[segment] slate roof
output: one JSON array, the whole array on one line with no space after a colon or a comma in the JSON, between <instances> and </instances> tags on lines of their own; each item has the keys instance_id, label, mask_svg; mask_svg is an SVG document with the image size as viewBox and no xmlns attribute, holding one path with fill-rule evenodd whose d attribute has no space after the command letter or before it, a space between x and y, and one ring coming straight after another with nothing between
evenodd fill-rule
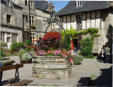
<instances>
[{"instance_id":1,"label":"slate roof","mask_svg":"<svg viewBox=\"0 0 113 87\"><path fill-rule=\"evenodd\" d=\"M76 7L75 5L76 1L70 1L65 7L58 12L57 13L58 16L68 15L71 14L83 12L90 11L98 10L105 9L110 7L108 3L105 1L84 1L84 4L80 7Z\"/></svg>"},{"instance_id":2,"label":"slate roof","mask_svg":"<svg viewBox=\"0 0 113 87\"><path fill-rule=\"evenodd\" d=\"M49 12L47 10L48 6L48 2L43 0L44 1L39 1L35 0L35 8L38 9L39 9L45 12Z\"/></svg>"}]
</instances>

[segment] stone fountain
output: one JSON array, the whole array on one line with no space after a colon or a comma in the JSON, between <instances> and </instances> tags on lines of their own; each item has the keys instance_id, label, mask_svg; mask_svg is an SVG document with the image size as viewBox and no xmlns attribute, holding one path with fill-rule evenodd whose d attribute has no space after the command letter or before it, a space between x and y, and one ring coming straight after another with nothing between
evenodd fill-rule
<instances>
[{"instance_id":1,"label":"stone fountain","mask_svg":"<svg viewBox=\"0 0 113 87\"><path fill-rule=\"evenodd\" d=\"M38 56L34 59L33 70L33 77L39 78L54 79L60 79L69 78L71 74L71 69L70 65L66 59L67 58L63 58L59 56L50 56L52 57L48 56L50 57L46 56Z\"/></svg>"}]
</instances>

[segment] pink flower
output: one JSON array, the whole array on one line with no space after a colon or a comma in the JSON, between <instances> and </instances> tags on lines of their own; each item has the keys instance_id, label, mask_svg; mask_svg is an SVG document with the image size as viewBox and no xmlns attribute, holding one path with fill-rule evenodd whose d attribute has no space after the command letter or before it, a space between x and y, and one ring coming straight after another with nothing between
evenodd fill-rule
<instances>
[{"instance_id":1,"label":"pink flower","mask_svg":"<svg viewBox=\"0 0 113 87\"><path fill-rule=\"evenodd\" d=\"M60 54L61 54L61 50L56 50L53 52L54 56L56 56Z\"/></svg>"}]
</instances>

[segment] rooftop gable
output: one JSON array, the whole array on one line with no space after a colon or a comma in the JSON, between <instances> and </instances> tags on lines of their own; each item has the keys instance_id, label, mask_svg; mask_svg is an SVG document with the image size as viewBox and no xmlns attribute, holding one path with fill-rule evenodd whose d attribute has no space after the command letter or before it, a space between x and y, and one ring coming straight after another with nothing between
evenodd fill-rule
<instances>
[{"instance_id":1,"label":"rooftop gable","mask_svg":"<svg viewBox=\"0 0 113 87\"><path fill-rule=\"evenodd\" d=\"M58 12L57 13L58 16L67 15L77 13L88 11L98 10L105 9L110 7L108 3L105 1L84 1L83 5L79 7L76 7L76 1L70 1L65 7Z\"/></svg>"}]
</instances>

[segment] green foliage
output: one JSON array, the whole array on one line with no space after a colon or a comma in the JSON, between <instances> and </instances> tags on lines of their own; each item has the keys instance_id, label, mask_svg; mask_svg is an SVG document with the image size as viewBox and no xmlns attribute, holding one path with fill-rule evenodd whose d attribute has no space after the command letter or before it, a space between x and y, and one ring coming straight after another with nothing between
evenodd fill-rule
<instances>
[{"instance_id":1,"label":"green foliage","mask_svg":"<svg viewBox=\"0 0 113 87\"><path fill-rule=\"evenodd\" d=\"M24 47L24 43L20 42L18 42L17 45L18 49L19 49Z\"/></svg>"},{"instance_id":2,"label":"green foliage","mask_svg":"<svg viewBox=\"0 0 113 87\"><path fill-rule=\"evenodd\" d=\"M83 59L83 57L79 55L75 55L73 56L72 56L74 64L76 65L81 64L81 63Z\"/></svg>"},{"instance_id":3,"label":"green foliage","mask_svg":"<svg viewBox=\"0 0 113 87\"><path fill-rule=\"evenodd\" d=\"M13 51L17 51L24 47L24 43L20 42L19 43L15 42L12 42L10 49L11 53Z\"/></svg>"},{"instance_id":4,"label":"green foliage","mask_svg":"<svg viewBox=\"0 0 113 87\"><path fill-rule=\"evenodd\" d=\"M17 42L12 42L10 49L11 53L13 51L17 51L18 45L17 47Z\"/></svg>"},{"instance_id":5,"label":"green foliage","mask_svg":"<svg viewBox=\"0 0 113 87\"><path fill-rule=\"evenodd\" d=\"M25 53L22 57L22 61L30 60L32 57L29 53Z\"/></svg>"},{"instance_id":6,"label":"green foliage","mask_svg":"<svg viewBox=\"0 0 113 87\"><path fill-rule=\"evenodd\" d=\"M94 74L91 75L91 80L95 80L98 76Z\"/></svg>"},{"instance_id":7,"label":"green foliage","mask_svg":"<svg viewBox=\"0 0 113 87\"><path fill-rule=\"evenodd\" d=\"M0 48L3 48L8 45L7 44L6 42L1 42L0 44Z\"/></svg>"},{"instance_id":8,"label":"green foliage","mask_svg":"<svg viewBox=\"0 0 113 87\"><path fill-rule=\"evenodd\" d=\"M70 45L71 41L70 36L68 33L66 36L66 42L65 40L66 44L66 49L70 49L71 48Z\"/></svg>"},{"instance_id":9,"label":"green foliage","mask_svg":"<svg viewBox=\"0 0 113 87\"><path fill-rule=\"evenodd\" d=\"M65 31L63 29L61 33L62 35L62 42L64 42L65 36L65 32L66 33L66 35L70 35L71 38L78 35L84 35L89 33L91 36L93 40L95 38L93 37L98 37L99 35L98 33L97 35L98 29L99 28L90 28L79 31L78 31L71 27L70 29L66 29Z\"/></svg>"},{"instance_id":10,"label":"green foliage","mask_svg":"<svg viewBox=\"0 0 113 87\"><path fill-rule=\"evenodd\" d=\"M32 50L29 48L25 48L26 53L27 52L30 52Z\"/></svg>"},{"instance_id":11,"label":"green foliage","mask_svg":"<svg viewBox=\"0 0 113 87\"><path fill-rule=\"evenodd\" d=\"M24 50L20 50L19 53L19 57L22 58L22 56L27 52Z\"/></svg>"},{"instance_id":12,"label":"green foliage","mask_svg":"<svg viewBox=\"0 0 113 87\"><path fill-rule=\"evenodd\" d=\"M92 54L93 41L90 37L85 37L87 38L81 40L81 47L82 45L81 54L86 57L93 55Z\"/></svg>"},{"instance_id":13,"label":"green foliage","mask_svg":"<svg viewBox=\"0 0 113 87\"><path fill-rule=\"evenodd\" d=\"M96 34L98 32L98 28L90 28L79 31L78 31L71 27L70 29L66 29L65 31L63 29L62 34L62 38L66 37L64 36L65 34L64 32L66 31L66 35L67 34L70 35L72 36L70 37L75 37L73 36L84 34L84 35L88 33L92 34Z\"/></svg>"},{"instance_id":14,"label":"green foliage","mask_svg":"<svg viewBox=\"0 0 113 87\"><path fill-rule=\"evenodd\" d=\"M44 56L53 56L53 53L49 53Z\"/></svg>"},{"instance_id":15,"label":"green foliage","mask_svg":"<svg viewBox=\"0 0 113 87\"><path fill-rule=\"evenodd\" d=\"M0 57L3 57L4 56L3 51L4 50L0 50Z\"/></svg>"},{"instance_id":16,"label":"green foliage","mask_svg":"<svg viewBox=\"0 0 113 87\"><path fill-rule=\"evenodd\" d=\"M98 32L98 28L88 28L88 30L87 28L88 32L94 34L92 33L97 33Z\"/></svg>"},{"instance_id":17,"label":"green foliage","mask_svg":"<svg viewBox=\"0 0 113 87\"><path fill-rule=\"evenodd\" d=\"M0 50L0 60L2 60L4 56L3 50Z\"/></svg>"},{"instance_id":18,"label":"green foliage","mask_svg":"<svg viewBox=\"0 0 113 87\"><path fill-rule=\"evenodd\" d=\"M95 57L91 54L92 55L85 56L85 58L93 58Z\"/></svg>"},{"instance_id":19,"label":"green foliage","mask_svg":"<svg viewBox=\"0 0 113 87\"><path fill-rule=\"evenodd\" d=\"M31 41L30 40L26 40L26 42L25 42L27 46L30 45L31 45Z\"/></svg>"}]
</instances>

